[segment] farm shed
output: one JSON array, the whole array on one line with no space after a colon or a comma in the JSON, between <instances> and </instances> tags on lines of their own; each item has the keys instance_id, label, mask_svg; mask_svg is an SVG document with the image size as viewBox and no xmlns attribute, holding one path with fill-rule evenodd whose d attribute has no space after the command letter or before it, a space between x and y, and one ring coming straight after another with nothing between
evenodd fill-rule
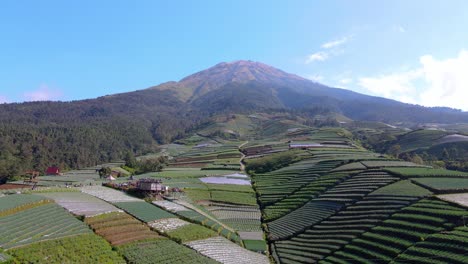
<instances>
[{"instance_id":1,"label":"farm shed","mask_svg":"<svg viewBox=\"0 0 468 264\"><path fill-rule=\"evenodd\" d=\"M160 179L141 179L137 181L137 188L144 191L161 192L165 192L167 188L163 185Z\"/></svg>"},{"instance_id":2,"label":"farm shed","mask_svg":"<svg viewBox=\"0 0 468 264\"><path fill-rule=\"evenodd\" d=\"M59 168L55 166L50 166L52 167L48 167L46 170L45 174L48 175L61 175L60 169Z\"/></svg>"}]
</instances>

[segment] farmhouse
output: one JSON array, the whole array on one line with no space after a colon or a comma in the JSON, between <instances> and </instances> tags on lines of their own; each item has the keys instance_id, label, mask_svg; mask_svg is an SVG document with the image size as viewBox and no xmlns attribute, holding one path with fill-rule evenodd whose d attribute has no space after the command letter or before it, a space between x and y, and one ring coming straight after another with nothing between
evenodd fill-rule
<instances>
[{"instance_id":1,"label":"farmhouse","mask_svg":"<svg viewBox=\"0 0 468 264\"><path fill-rule=\"evenodd\" d=\"M162 181L159 179L152 179L149 178L145 179L141 179L137 181L137 189L144 191L147 191L161 193L167 191L168 188L166 186L162 185Z\"/></svg>"},{"instance_id":2,"label":"farmhouse","mask_svg":"<svg viewBox=\"0 0 468 264\"><path fill-rule=\"evenodd\" d=\"M59 168L55 166L51 166L53 167L48 167L46 170L45 174L48 175L61 175L61 173Z\"/></svg>"}]
</instances>

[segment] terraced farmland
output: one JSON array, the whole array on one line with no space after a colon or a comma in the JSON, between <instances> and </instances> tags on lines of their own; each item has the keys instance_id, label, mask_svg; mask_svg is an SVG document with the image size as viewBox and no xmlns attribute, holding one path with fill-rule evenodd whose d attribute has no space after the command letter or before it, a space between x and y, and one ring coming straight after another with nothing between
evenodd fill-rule
<instances>
[{"instance_id":1,"label":"terraced farmland","mask_svg":"<svg viewBox=\"0 0 468 264\"><path fill-rule=\"evenodd\" d=\"M102 238L94 234L90 233L90 234L79 235L71 237L67 237L59 239L45 241L18 248L15 248L8 251L19 263L36 263L51 264L74 263L111 264L117 263L120 264L126 262L117 252L113 251L111 246Z\"/></svg>"},{"instance_id":2,"label":"terraced farmland","mask_svg":"<svg viewBox=\"0 0 468 264\"><path fill-rule=\"evenodd\" d=\"M87 194L76 192L72 192L70 193L43 193L40 195L53 200L58 204L63 207L70 212L76 215L93 216L105 213L123 211L104 201Z\"/></svg>"},{"instance_id":3,"label":"terraced farmland","mask_svg":"<svg viewBox=\"0 0 468 264\"><path fill-rule=\"evenodd\" d=\"M0 217L0 247L6 249L21 246L40 241L54 239L88 233L92 232L85 224L71 215L61 207L53 203L50 203L22 211L6 216Z\"/></svg>"},{"instance_id":4,"label":"terraced farmland","mask_svg":"<svg viewBox=\"0 0 468 264\"><path fill-rule=\"evenodd\" d=\"M252 252L237 245L221 237L216 237L203 240L194 241L192 242L186 243L186 245L195 250L201 254L211 258L219 262L229 264L238 264L242 263L249 264L254 264L269 263L269 262L266 256L256 253Z\"/></svg>"},{"instance_id":5,"label":"terraced farmland","mask_svg":"<svg viewBox=\"0 0 468 264\"><path fill-rule=\"evenodd\" d=\"M139 219L144 222L150 222L161 219L170 218L176 218L176 216L149 203L142 201L136 202L122 202L114 203L116 206L124 210L128 213Z\"/></svg>"},{"instance_id":6,"label":"terraced farmland","mask_svg":"<svg viewBox=\"0 0 468 264\"><path fill-rule=\"evenodd\" d=\"M158 238L159 236L156 232L151 231L149 227L126 213L111 213L87 218L84 221L93 229L95 233L101 236L113 245L120 245L136 241L154 238Z\"/></svg>"},{"instance_id":7,"label":"terraced farmland","mask_svg":"<svg viewBox=\"0 0 468 264\"><path fill-rule=\"evenodd\" d=\"M194 251L169 239L158 238L160 239L153 239L131 243L117 247L118 251L124 256L128 263L146 263L150 264L165 263L183 264L187 263L204 264L212 264L219 263Z\"/></svg>"},{"instance_id":8,"label":"terraced farmland","mask_svg":"<svg viewBox=\"0 0 468 264\"><path fill-rule=\"evenodd\" d=\"M458 224L462 216L466 214L466 210L461 208L436 199L424 199L405 208L394 214L377 226L371 229L360 237L353 240L344 247L325 259L325 263L339 263L343 262L360 263L368 263L367 259L374 259L386 263L390 262L414 244L425 240L430 237L448 229L454 228Z\"/></svg>"}]
</instances>

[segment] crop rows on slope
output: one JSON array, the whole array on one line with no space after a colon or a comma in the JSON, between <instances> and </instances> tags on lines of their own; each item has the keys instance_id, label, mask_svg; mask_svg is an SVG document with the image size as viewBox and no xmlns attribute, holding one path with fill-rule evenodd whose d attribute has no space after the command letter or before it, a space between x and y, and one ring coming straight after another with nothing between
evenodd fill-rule
<instances>
[{"instance_id":1,"label":"crop rows on slope","mask_svg":"<svg viewBox=\"0 0 468 264\"><path fill-rule=\"evenodd\" d=\"M355 238L381 222L397 211L419 199L415 197L399 197L370 195L348 207L340 211L334 215L320 222L301 233L287 240L274 242L276 252L280 259L290 259L296 256L302 256L306 254L315 261L321 259L329 254L345 245Z\"/></svg>"},{"instance_id":2,"label":"crop rows on slope","mask_svg":"<svg viewBox=\"0 0 468 264\"><path fill-rule=\"evenodd\" d=\"M189 211L180 211L176 212L176 214L186 220L194 223L203 225L203 226L207 227L230 240L236 242L236 243L240 243L240 239L238 235L235 233L225 228L220 224L216 222L197 212L191 210Z\"/></svg>"},{"instance_id":3,"label":"crop rows on slope","mask_svg":"<svg viewBox=\"0 0 468 264\"><path fill-rule=\"evenodd\" d=\"M11 194L13 195L8 195L0 197L0 217L9 215L25 210L45 204L50 203L51 201L41 196L29 194Z\"/></svg>"},{"instance_id":4,"label":"crop rows on slope","mask_svg":"<svg viewBox=\"0 0 468 264\"><path fill-rule=\"evenodd\" d=\"M126 263L124 259L115 251L112 248L104 239L92 233L79 235L52 240L43 241L25 246L9 250L8 253L14 256L17 261L11 263L44 263L51 264L74 263L116 264Z\"/></svg>"},{"instance_id":5,"label":"crop rows on slope","mask_svg":"<svg viewBox=\"0 0 468 264\"><path fill-rule=\"evenodd\" d=\"M55 204L47 204L4 217L0 217L0 247L5 248L9 248L32 243L44 240L54 239L69 236L92 232L85 224L74 217L67 212L61 207Z\"/></svg>"},{"instance_id":6,"label":"crop rows on slope","mask_svg":"<svg viewBox=\"0 0 468 264\"><path fill-rule=\"evenodd\" d=\"M159 238L161 239L154 239L135 242L120 246L117 247L118 251L122 254L129 263L175 263L173 264L197 263L201 264L208 263L210 264L219 263L215 261L199 254L195 251L190 249L171 240Z\"/></svg>"},{"instance_id":7,"label":"crop rows on slope","mask_svg":"<svg viewBox=\"0 0 468 264\"><path fill-rule=\"evenodd\" d=\"M369 259L375 260L374 262L383 262L387 263L409 248L415 243L423 241L430 236L454 227L458 223L460 223L461 217L466 214L466 210L461 208L436 199L424 199L420 201L402 209L380 224L352 241L340 250L335 252L330 256L326 258L324 263L369 263Z\"/></svg>"},{"instance_id":8,"label":"crop rows on slope","mask_svg":"<svg viewBox=\"0 0 468 264\"><path fill-rule=\"evenodd\" d=\"M229 226L237 231L261 231L261 214L260 210L256 207L252 206L240 206L238 207L234 205L217 203L213 206L206 207L215 217L225 224Z\"/></svg>"},{"instance_id":9,"label":"crop rows on slope","mask_svg":"<svg viewBox=\"0 0 468 264\"><path fill-rule=\"evenodd\" d=\"M113 212L122 211L110 204L93 196L84 193L76 192L65 192L61 193L57 192L52 192L50 193L42 193L41 195L54 200L58 204L66 209L70 212L76 215L94 216L99 214Z\"/></svg>"},{"instance_id":10,"label":"crop rows on slope","mask_svg":"<svg viewBox=\"0 0 468 264\"><path fill-rule=\"evenodd\" d=\"M239 264L243 263L248 264L258 264L269 263L268 258L261 254L255 253L239 246L221 237L216 237L202 240L194 241L185 244L197 251L201 254L216 260L222 263L226 263Z\"/></svg>"},{"instance_id":11,"label":"crop rows on slope","mask_svg":"<svg viewBox=\"0 0 468 264\"><path fill-rule=\"evenodd\" d=\"M103 237L113 245L121 245L130 242L158 237L157 233L150 230L150 228L131 216L125 213L110 213L107 214L86 218L85 222L93 229L95 233Z\"/></svg>"},{"instance_id":12,"label":"crop rows on slope","mask_svg":"<svg viewBox=\"0 0 468 264\"><path fill-rule=\"evenodd\" d=\"M468 227L458 227L452 231L435 234L422 241L415 244L391 262L392 264L403 263L407 263L424 264L429 263L440 264L444 263L459 264L463 264L468 263L468 258L466 245L468 245Z\"/></svg>"},{"instance_id":13,"label":"crop rows on slope","mask_svg":"<svg viewBox=\"0 0 468 264\"><path fill-rule=\"evenodd\" d=\"M466 172L455 171L443 169L426 168L422 168L418 167L419 168L409 167L396 167L392 168L388 168L384 169L392 173L406 177L468 177L468 173Z\"/></svg>"},{"instance_id":14,"label":"crop rows on slope","mask_svg":"<svg viewBox=\"0 0 468 264\"><path fill-rule=\"evenodd\" d=\"M347 173L338 173L332 173L319 177L293 193L292 194L277 202L264 208L264 221L271 221L278 218L286 215L290 212L302 206L311 200L335 185L344 180L352 176Z\"/></svg>"},{"instance_id":15,"label":"crop rows on slope","mask_svg":"<svg viewBox=\"0 0 468 264\"><path fill-rule=\"evenodd\" d=\"M381 187L385 186L398 180L400 178L392 177L388 173L381 171L371 171L367 170L369 171L362 172L356 175L349 179L344 181L333 188L320 195L316 200L337 202L347 204L353 203L355 201L361 199L370 193L376 190Z\"/></svg>"},{"instance_id":16,"label":"crop rows on slope","mask_svg":"<svg viewBox=\"0 0 468 264\"><path fill-rule=\"evenodd\" d=\"M269 239L272 240L284 239L302 231L307 228L324 219L327 218L341 208L341 204L330 202L317 202L311 201L302 207L285 216L282 217L269 223L268 224L269 235Z\"/></svg>"},{"instance_id":17,"label":"crop rows on slope","mask_svg":"<svg viewBox=\"0 0 468 264\"><path fill-rule=\"evenodd\" d=\"M310 183L318 178L320 174L323 174L336 167L342 161L325 161L319 162L306 160L306 161L296 163L288 167L269 173L256 175L252 177L255 182L255 186L259 194L259 200L262 205L265 206L272 204L284 198Z\"/></svg>"},{"instance_id":18,"label":"crop rows on slope","mask_svg":"<svg viewBox=\"0 0 468 264\"><path fill-rule=\"evenodd\" d=\"M151 222L159 219L170 218L176 218L176 216L156 206L143 201L136 202L122 202L114 203L116 206L124 210L135 217L144 222Z\"/></svg>"}]
</instances>

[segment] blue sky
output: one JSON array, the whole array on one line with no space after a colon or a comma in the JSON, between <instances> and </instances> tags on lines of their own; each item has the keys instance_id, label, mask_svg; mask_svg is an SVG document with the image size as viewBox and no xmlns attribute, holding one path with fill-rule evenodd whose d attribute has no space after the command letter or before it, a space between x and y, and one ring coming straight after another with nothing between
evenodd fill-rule
<instances>
[{"instance_id":1,"label":"blue sky","mask_svg":"<svg viewBox=\"0 0 468 264\"><path fill-rule=\"evenodd\" d=\"M36 100L76 100L146 88L164 82L179 79L223 61L246 59L263 62L284 70L332 86L429 106L448 106L468 110L468 73L468 14L468 1L429 1L425 0L401 1L312 1L308 0L276 1L188 1L47 1L4 0L0 9L0 102L16 102Z\"/></svg>"}]
</instances>

